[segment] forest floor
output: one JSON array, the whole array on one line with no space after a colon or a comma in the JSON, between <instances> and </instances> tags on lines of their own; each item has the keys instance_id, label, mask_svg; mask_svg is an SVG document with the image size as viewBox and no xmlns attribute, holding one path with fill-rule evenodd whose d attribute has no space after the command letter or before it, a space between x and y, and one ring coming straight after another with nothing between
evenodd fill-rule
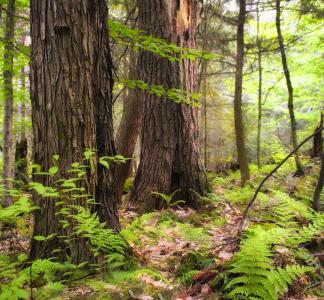
<instances>
[{"instance_id":1,"label":"forest floor","mask_svg":"<svg viewBox=\"0 0 324 300\"><path fill-rule=\"evenodd\" d=\"M252 166L252 179L244 188L240 187L239 172L228 172L220 174L209 174L212 184L213 192L203 199L204 208L198 212L192 209L173 206L160 211L139 215L134 207L129 207L120 211L120 217L122 225L122 234L132 248L132 269L123 270L117 270L101 276L87 278L79 280L64 289L60 296L52 299L140 299L144 300L157 299L221 299L223 291L218 290L219 283L225 280L223 272L237 250L237 234L239 225L242 219L242 212L252 197L257 184L269 171L274 166L268 165L260 169ZM308 163L306 175L302 177L294 177L291 171L291 163L285 166L267 182L250 212L248 218L248 226L264 222L276 222L274 214L269 214L270 208L277 205L279 198L287 197L293 201L301 201L309 206L316 179L317 168L315 164ZM22 229L27 223L18 225L14 246L11 239L5 239L0 242L1 253L14 248L19 251L28 249L29 229ZM324 299L319 296L315 297L306 296L306 289L310 295L313 289L301 282L298 297L291 295L290 299ZM306 222L302 215L295 215L301 225ZM315 295L321 289L316 285ZM298 205L294 208L298 211Z\"/></svg>"}]
</instances>

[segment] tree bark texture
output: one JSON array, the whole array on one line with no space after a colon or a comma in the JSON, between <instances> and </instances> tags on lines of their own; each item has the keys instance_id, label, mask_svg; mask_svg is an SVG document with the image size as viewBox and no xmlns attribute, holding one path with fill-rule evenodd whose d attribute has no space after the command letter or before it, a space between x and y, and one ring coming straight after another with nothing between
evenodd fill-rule
<instances>
[{"instance_id":1,"label":"tree bark texture","mask_svg":"<svg viewBox=\"0 0 324 300\"><path fill-rule=\"evenodd\" d=\"M284 42L281 30L281 0L276 0L276 25L278 42L280 50L283 70L285 76L288 93L288 107L290 119L291 129L291 137L293 148L296 148L298 144L297 137L297 128L294 110L293 89L290 76L284 43ZM295 162L296 166L297 174L304 174L303 168L300 157L298 151L295 155Z\"/></svg>"},{"instance_id":2,"label":"tree bark texture","mask_svg":"<svg viewBox=\"0 0 324 300\"><path fill-rule=\"evenodd\" d=\"M107 5L105 0L76 0L72 1L58 0L31 0L31 34L32 38L31 55L31 91L33 134L33 157L34 163L39 164L45 172L51 167L53 155L60 155L58 163L59 169L57 176L53 177L34 175L33 179L49 187L59 178L68 178L72 176L68 172L73 161L83 163L85 149L93 149L97 152L92 159L92 167L88 169L84 185L87 193L92 195L98 204L96 208L101 221L107 222L108 226L118 230L119 225L116 205L111 188L112 177L111 172L99 164L99 156L115 155L112 121L112 65L108 41L107 23ZM34 235L42 235L47 236L54 233L62 234L66 233L61 226L60 217L56 213L58 209L53 198L41 198L35 194L35 200L40 208L35 214ZM51 257L54 249L67 247L57 237L44 243L32 240L30 258L41 257ZM89 248L82 238L69 245L72 261L79 262L89 260ZM86 206L85 200L77 200L66 199L68 204L75 204Z\"/></svg>"},{"instance_id":3,"label":"tree bark texture","mask_svg":"<svg viewBox=\"0 0 324 300\"><path fill-rule=\"evenodd\" d=\"M164 204L161 198L151 194L155 192L169 194L178 189L182 190L175 196L185 201L187 205L197 208L199 204L196 193L206 195L208 185L206 175L200 158L198 120L198 112L197 108L175 103L165 98L143 93L143 116L141 138L141 158L139 167L131 194L131 200L137 202L141 209L145 211L162 208ZM195 48L199 5L198 1L192 0L171 1L167 0L144 0L139 2L139 15L138 19L141 29L145 30L148 35L152 35L183 47ZM140 79L151 85L162 85L166 88L180 88L189 92L196 91L196 69L195 62L187 60L179 62L172 62L155 54L140 50L138 61Z\"/></svg>"},{"instance_id":4,"label":"tree bark texture","mask_svg":"<svg viewBox=\"0 0 324 300\"><path fill-rule=\"evenodd\" d=\"M13 67L14 45L15 22L14 18L16 7L15 0L10 0L7 5L7 9L5 29L5 40L3 62L4 67L3 72L4 96L4 129L3 152L3 178L4 190L2 200L2 207L9 207L13 202L13 198L9 195L8 190L12 189L13 185L12 179L14 178L14 168L13 164L14 160L13 153L13 104L14 100L13 91Z\"/></svg>"},{"instance_id":5,"label":"tree bark texture","mask_svg":"<svg viewBox=\"0 0 324 300\"><path fill-rule=\"evenodd\" d=\"M246 0L239 0L239 15L237 31L237 52L236 63L235 84L234 107L235 128L237 152L241 175L241 185L244 186L247 180L249 180L250 176L246 146L243 120L242 101L242 83L243 77L244 55L244 30L246 10Z\"/></svg>"}]
</instances>

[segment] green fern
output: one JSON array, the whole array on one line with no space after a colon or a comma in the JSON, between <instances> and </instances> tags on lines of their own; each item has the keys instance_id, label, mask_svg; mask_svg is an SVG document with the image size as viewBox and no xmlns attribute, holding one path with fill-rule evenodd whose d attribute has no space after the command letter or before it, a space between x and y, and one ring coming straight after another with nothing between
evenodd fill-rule
<instances>
[{"instance_id":1,"label":"green fern","mask_svg":"<svg viewBox=\"0 0 324 300\"><path fill-rule=\"evenodd\" d=\"M74 265L69 263L61 263L52 261L49 259L40 259L34 261L31 266L24 269L18 273L15 272L12 280L4 284L0 284L0 300L8 300L29 299L29 291L25 289L26 285L31 283L39 285L50 285L47 287L58 290L58 286L63 287L61 282L64 277L68 279L68 274L75 271L78 267Z\"/></svg>"},{"instance_id":2,"label":"green fern","mask_svg":"<svg viewBox=\"0 0 324 300\"><path fill-rule=\"evenodd\" d=\"M307 242L311 240L315 237L320 235L323 231L324 225L324 214L322 213L317 213L312 216L311 223L307 226L303 226L303 227L296 230L295 233L288 237L288 243L294 246L298 246L300 244Z\"/></svg>"},{"instance_id":3,"label":"green fern","mask_svg":"<svg viewBox=\"0 0 324 300\"><path fill-rule=\"evenodd\" d=\"M188 271L183 273L180 278L180 283L184 284L182 285L187 285L192 283L192 280L193 276L197 274L198 272L199 274L199 270L190 270Z\"/></svg>"},{"instance_id":4,"label":"green fern","mask_svg":"<svg viewBox=\"0 0 324 300\"><path fill-rule=\"evenodd\" d=\"M179 189L175 191L169 195L157 192L153 192L150 194L158 196L164 200L166 205L166 207L177 206L175 205L186 203L184 202L186 201L182 200L173 201L173 199L176 193L177 193L181 190Z\"/></svg>"},{"instance_id":5,"label":"green fern","mask_svg":"<svg viewBox=\"0 0 324 300\"><path fill-rule=\"evenodd\" d=\"M278 191L274 191L274 204L271 208L271 214L274 219L280 225L284 226L284 227L297 225L295 221L296 217L301 217L307 219L311 219L313 214L312 209L310 208L301 201L297 201L291 198L285 193Z\"/></svg>"},{"instance_id":6,"label":"green fern","mask_svg":"<svg viewBox=\"0 0 324 300\"><path fill-rule=\"evenodd\" d=\"M29 199L29 198L23 196L17 201L12 205L6 208L0 208L0 222L3 222L8 223L17 220L18 217L21 217L33 211L38 209L38 207L33 205Z\"/></svg>"},{"instance_id":7,"label":"green fern","mask_svg":"<svg viewBox=\"0 0 324 300\"><path fill-rule=\"evenodd\" d=\"M286 231L274 230L267 231L259 227L249 231L246 237L241 244L240 251L236 254L232 263L231 263L229 272L232 278L228 283L225 288L228 292L228 297L235 299L241 298L252 299L276 300L280 295L284 294L285 291L292 282L306 272L313 270L313 268L296 265L286 266L286 268L274 268L273 254L271 248L273 241L281 239L281 235Z\"/></svg>"},{"instance_id":8,"label":"green fern","mask_svg":"<svg viewBox=\"0 0 324 300\"><path fill-rule=\"evenodd\" d=\"M108 261L112 262L113 258L117 258L117 256L111 256L117 253L119 254L118 259L119 263L122 256L124 257L124 251L127 245L123 237L111 229L105 228L105 224L100 222L96 214L96 213L91 214L89 210L81 206L74 205L70 207L78 213L69 215L70 217L77 221L75 228L75 233L80 236L89 239L91 246L91 248L95 255L99 255L101 253L111 255Z\"/></svg>"}]
</instances>

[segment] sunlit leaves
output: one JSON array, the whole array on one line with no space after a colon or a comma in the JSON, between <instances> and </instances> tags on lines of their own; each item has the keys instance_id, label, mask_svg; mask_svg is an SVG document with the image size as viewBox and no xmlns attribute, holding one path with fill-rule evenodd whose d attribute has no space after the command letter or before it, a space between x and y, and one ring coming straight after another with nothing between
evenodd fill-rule
<instances>
[{"instance_id":1,"label":"sunlit leaves","mask_svg":"<svg viewBox=\"0 0 324 300\"><path fill-rule=\"evenodd\" d=\"M199 98L200 100L200 95L196 93L191 93L182 89L176 88L167 89L161 85L150 85L140 80L132 80L126 79L124 80L120 80L120 84L121 83L132 89L138 89L159 97L164 97L174 102L179 104L183 104L196 107L200 106Z\"/></svg>"},{"instance_id":2,"label":"sunlit leaves","mask_svg":"<svg viewBox=\"0 0 324 300\"><path fill-rule=\"evenodd\" d=\"M190 48L182 48L177 45L155 37L151 36L147 36L143 31L136 29L132 29L125 25L119 22L113 20L109 20L109 24L110 36L120 44L132 46L132 47L149 51L158 55L171 61L180 61L184 59L194 60L198 59L215 60L220 58L220 55L213 53Z\"/></svg>"}]
</instances>

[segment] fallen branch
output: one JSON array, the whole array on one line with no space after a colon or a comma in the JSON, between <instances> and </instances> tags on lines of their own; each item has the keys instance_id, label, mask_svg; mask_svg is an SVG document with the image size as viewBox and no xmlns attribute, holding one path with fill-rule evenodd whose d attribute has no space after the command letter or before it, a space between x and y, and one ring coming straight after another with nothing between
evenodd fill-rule
<instances>
[{"instance_id":1,"label":"fallen branch","mask_svg":"<svg viewBox=\"0 0 324 300\"><path fill-rule=\"evenodd\" d=\"M238 228L238 235L239 237L241 233L249 210L256 200L259 192L264 184L281 166L294 154L309 140L315 135L319 132L323 131L324 130L324 126L322 126L319 128L312 134L305 139L295 148L274 168L271 172L266 175L257 188L252 199L250 201L244 210L241 222Z\"/></svg>"}]
</instances>

